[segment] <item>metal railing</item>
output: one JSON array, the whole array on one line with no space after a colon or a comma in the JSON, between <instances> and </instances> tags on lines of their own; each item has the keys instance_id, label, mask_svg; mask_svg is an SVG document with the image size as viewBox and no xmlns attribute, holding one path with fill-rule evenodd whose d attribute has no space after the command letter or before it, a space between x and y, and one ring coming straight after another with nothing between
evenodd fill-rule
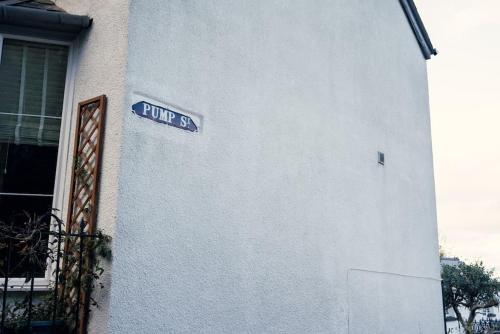
<instances>
[{"instance_id":1,"label":"metal railing","mask_svg":"<svg viewBox=\"0 0 500 334\"><path fill-rule=\"evenodd\" d=\"M86 329L86 321L91 300L91 292L95 280L102 272L102 268L96 268L100 271L96 273L94 253L99 240L103 237L103 233L89 234L85 229L86 223L81 220L77 233L64 231L63 222L51 212L35 219L27 217L24 222L0 223L0 276L3 281L2 288L0 334L17 333L84 333ZM35 281L44 281L45 285L41 288ZM12 282L23 282L17 286Z\"/></svg>"}]
</instances>

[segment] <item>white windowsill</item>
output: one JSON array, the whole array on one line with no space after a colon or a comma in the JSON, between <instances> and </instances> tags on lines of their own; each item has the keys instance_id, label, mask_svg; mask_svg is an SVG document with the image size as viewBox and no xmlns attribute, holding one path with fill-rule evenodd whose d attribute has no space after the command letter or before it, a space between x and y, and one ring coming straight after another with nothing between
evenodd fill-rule
<instances>
[{"instance_id":1,"label":"white windowsill","mask_svg":"<svg viewBox=\"0 0 500 334\"><path fill-rule=\"evenodd\" d=\"M10 292L29 292L31 288L31 282L26 283L24 278L8 278L7 291ZM49 285L49 281L43 278L35 278L34 286L32 291L39 292L48 291L50 290ZM4 283L5 283L4 278L0 278L0 291L3 291Z\"/></svg>"}]
</instances>

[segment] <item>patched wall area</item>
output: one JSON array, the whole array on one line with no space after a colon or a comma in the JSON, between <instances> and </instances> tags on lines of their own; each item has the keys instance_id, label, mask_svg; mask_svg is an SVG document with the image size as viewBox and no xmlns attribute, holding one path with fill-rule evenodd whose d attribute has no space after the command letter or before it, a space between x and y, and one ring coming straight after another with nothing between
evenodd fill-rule
<instances>
[{"instance_id":1,"label":"patched wall area","mask_svg":"<svg viewBox=\"0 0 500 334\"><path fill-rule=\"evenodd\" d=\"M444 325L442 313L436 311L436 307L429 307L429 296L441 294L441 281L433 277L425 277L411 276L382 272L352 269L348 272L349 290L349 333L403 333L408 334L441 333L445 328L439 328L438 324Z\"/></svg>"}]
</instances>

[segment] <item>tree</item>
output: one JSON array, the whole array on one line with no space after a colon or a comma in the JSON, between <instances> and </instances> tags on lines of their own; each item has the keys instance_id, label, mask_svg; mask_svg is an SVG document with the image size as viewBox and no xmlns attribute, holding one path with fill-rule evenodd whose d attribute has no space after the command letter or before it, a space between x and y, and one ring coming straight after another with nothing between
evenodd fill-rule
<instances>
[{"instance_id":1,"label":"tree","mask_svg":"<svg viewBox=\"0 0 500 334\"><path fill-rule=\"evenodd\" d=\"M444 248L440 243L439 248L439 255L440 259L444 258L446 255Z\"/></svg>"},{"instance_id":2,"label":"tree","mask_svg":"<svg viewBox=\"0 0 500 334\"><path fill-rule=\"evenodd\" d=\"M478 262L470 264L461 263L457 266L444 265L442 269L444 307L453 309L459 321L465 330L467 334L473 334L473 322L478 311L487 308L499 305L500 285L500 281L494 278L494 270L486 270L482 262ZM470 314L466 315L463 308L467 309Z\"/></svg>"}]
</instances>

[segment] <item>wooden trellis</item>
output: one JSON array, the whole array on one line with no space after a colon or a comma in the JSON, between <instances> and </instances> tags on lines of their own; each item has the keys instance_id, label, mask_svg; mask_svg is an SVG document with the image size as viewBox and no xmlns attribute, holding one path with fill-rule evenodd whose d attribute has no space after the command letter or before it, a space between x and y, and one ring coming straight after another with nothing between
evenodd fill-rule
<instances>
[{"instance_id":1,"label":"wooden trellis","mask_svg":"<svg viewBox=\"0 0 500 334\"><path fill-rule=\"evenodd\" d=\"M95 230L95 221L97 210L97 197L101 149L102 145L106 104L106 97L103 95L98 97L88 100L79 103L75 136L72 177L70 195L68 208L67 227L68 232L77 232L80 223L82 220L86 223L85 231L92 234Z\"/></svg>"},{"instance_id":2,"label":"wooden trellis","mask_svg":"<svg viewBox=\"0 0 500 334\"><path fill-rule=\"evenodd\" d=\"M101 151L104 133L104 124L106 108L106 96L102 95L79 103L76 122L72 172L66 229L67 233L83 233L91 235L96 232L96 222ZM62 297L76 304L77 333L85 333L88 311L89 297L83 289L77 288L64 284L61 291ZM65 261L63 268L64 273L81 271L83 266L93 259L80 257L80 261ZM81 240L69 240L64 245L66 253L74 252L75 247Z\"/></svg>"}]
</instances>

